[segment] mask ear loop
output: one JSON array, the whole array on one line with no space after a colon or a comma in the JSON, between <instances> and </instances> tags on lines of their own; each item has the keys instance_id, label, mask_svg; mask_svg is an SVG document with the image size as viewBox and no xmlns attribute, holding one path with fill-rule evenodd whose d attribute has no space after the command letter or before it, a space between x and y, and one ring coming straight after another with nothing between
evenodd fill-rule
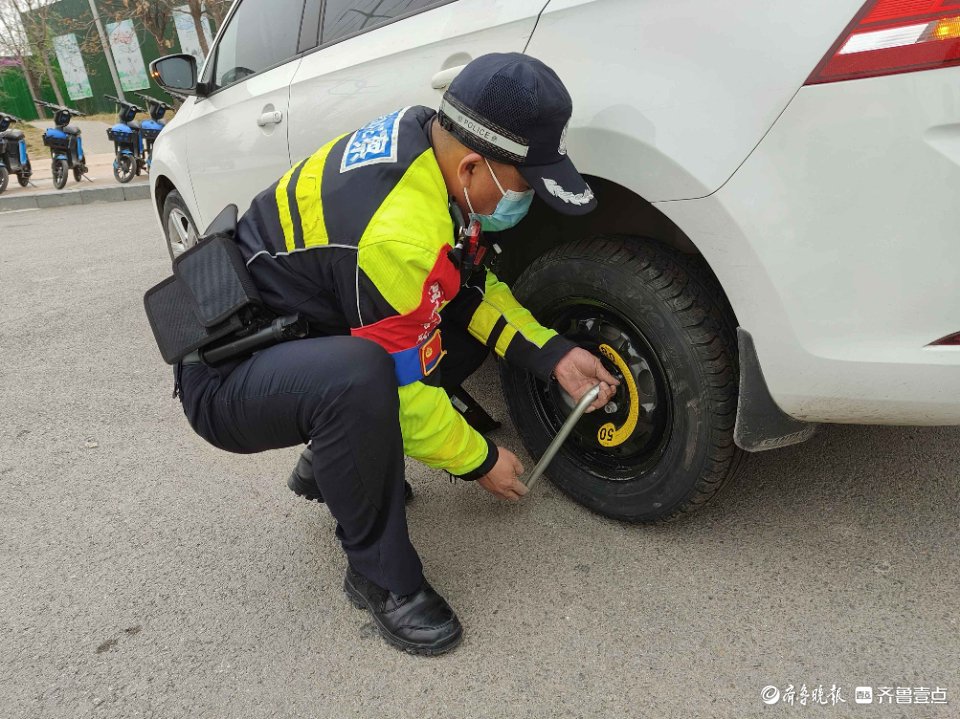
<instances>
[{"instance_id":1,"label":"mask ear loop","mask_svg":"<svg viewBox=\"0 0 960 719\"><path fill-rule=\"evenodd\" d=\"M494 180L496 185L503 196L506 196L506 192L503 188L491 166L488 161L486 157L483 157L484 161Z\"/></svg>"},{"instance_id":2,"label":"mask ear loop","mask_svg":"<svg viewBox=\"0 0 960 719\"><path fill-rule=\"evenodd\" d=\"M468 189L464 186L463 188L465 200L466 200L471 215L476 215L475 211L472 205L472 203L469 197Z\"/></svg>"},{"instance_id":3,"label":"mask ear loop","mask_svg":"<svg viewBox=\"0 0 960 719\"><path fill-rule=\"evenodd\" d=\"M514 190L504 190L497 176L486 158L483 158L497 186L503 197L513 200L517 200L533 194L533 188L523 192L519 192Z\"/></svg>"}]
</instances>

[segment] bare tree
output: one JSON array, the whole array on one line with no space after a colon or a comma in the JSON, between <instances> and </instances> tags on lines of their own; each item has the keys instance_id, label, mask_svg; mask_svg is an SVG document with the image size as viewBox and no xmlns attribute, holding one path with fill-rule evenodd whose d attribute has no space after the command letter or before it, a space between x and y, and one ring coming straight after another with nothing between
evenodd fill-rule
<instances>
[{"instance_id":1,"label":"bare tree","mask_svg":"<svg viewBox=\"0 0 960 719\"><path fill-rule=\"evenodd\" d=\"M142 26L153 38L161 50L168 49L172 44L167 36L174 14L175 8L181 0L108 0L100 3L101 15L105 15L117 22L127 19L133 20L134 24Z\"/></svg>"},{"instance_id":2,"label":"bare tree","mask_svg":"<svg viewBox=\"0 0 960 719\"><path fill-rule=\"evenodd\" d=\"M53 41L53 28L58 15L55 11L51 0L12 0L18 9L33 55L46 77L55 94L58 104L62 105L66 104L51 62L51 56L54 52Z\"/></svg>"},{"instance_id":3,"label":"bare tree","mask_svg":"<svg viewBox=\"0 0 960 719\"><path fill-rule=\"evenodd\" d=\"M30 65L32 53L28 36L22 21L20 8L16 0L0 0L0 45L18 61L32 99L35 103L40 98ZM37 110L41 118L47 117L44 109L38 106Z\"/></svg>"},{"instance_id":4,"label":"bare tree","mask_svg":"<svg viewBox=\"0 0 960 719\"><path fill-rule=\"evenodd\" d=\"M206 0L206 8L208 16L214 21L217 29L222 25L227 13L232 5L232 0Z\"/></svg>"},{"instance_id":5,"label":"bare tree","mask_svg":"<svg viewBox=\"0 0 960 719\"><path fill-rule=\"evenodd\" d=\"M191 15L193 19L200 46L205 57L209 53L209 48L204 31L202 22L203 14L203 0L187 0L187 4Z\"/></svg>"}]
</instances>

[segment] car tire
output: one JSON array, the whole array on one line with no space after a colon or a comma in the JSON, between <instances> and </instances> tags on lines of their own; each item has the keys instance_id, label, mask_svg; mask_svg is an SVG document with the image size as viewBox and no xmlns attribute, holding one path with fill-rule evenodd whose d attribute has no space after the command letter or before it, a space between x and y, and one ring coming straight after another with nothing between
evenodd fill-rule
<instances>
[{"instance_id":1,"label":"car tire","mask_svg":"<svg viewBox=\"0 0 960 719\"><path fill-rule=\"evenodd\" d=\"M621 382L611 406L584 416L547 471L547 476L563 492L582 505L605 516L640 524L676 520L707 504L735 474L745 454L733 442L738 377L735 320L711 273L680 253L654 242L620 237L599 237L559 246L533 261L514 285L515 295L542 321L596 354ZM508 408L525 446L533 457L541 457L573 406L554 380L546 384L528 373L501 362L501 377Z\"/></svg>"},{"instance_id":2,"label":"car tire","mask_svg":"<svg viewBox=\"0 0 960 719\"><path fill-rule=\"evenodd\" d=\"M165 198L161 215L162 224L167 242L168 251L172 260L197 243L199 235L195 223L188 208L177 190L172 190Z\"/></svg>"}]
</instances>

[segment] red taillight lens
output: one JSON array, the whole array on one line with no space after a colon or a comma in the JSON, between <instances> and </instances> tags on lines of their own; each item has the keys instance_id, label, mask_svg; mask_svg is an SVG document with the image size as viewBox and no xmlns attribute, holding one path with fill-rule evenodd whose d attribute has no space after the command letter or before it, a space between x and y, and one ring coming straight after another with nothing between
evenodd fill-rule
<instances>
[{"instance_id":1,"label":"red taillight lens","mask_svg":"<svg viewBox=\"0 0 960 719\"><path fill-rule=\"evenodd\" d=\"M960 346L960 332L957 332L930 343L930 346Z\"/></svg>"},{"instance_id":2,"label":"red taillight lens","mask_svg":"<svg viewBox=\"0 0 960 719\"><path fill-rule=\"evenodd\" d=\"M870 0L854 19L807 81L808 85L960 65L960 0Z\"/></svg>"}]
</instances>

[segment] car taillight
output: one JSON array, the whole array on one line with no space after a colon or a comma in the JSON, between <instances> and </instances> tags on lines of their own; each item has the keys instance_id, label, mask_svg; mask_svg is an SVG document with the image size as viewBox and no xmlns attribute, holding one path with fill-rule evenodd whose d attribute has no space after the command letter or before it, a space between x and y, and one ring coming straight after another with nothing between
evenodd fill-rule
<instances>
[{"instance_id":1,"label":"car taillight","mask_svg":"<svg viewBox=\"0 0 960 719\"><path fill-rule=\"evenodd\" d=\"M929 344L929 346L960 346L960 332L958 332L939 339Z\"/></svg>"},{"instance_id":2,"label":"car taillight","mask_svg":"<svg viewBox=\"0 0 960 719\"><path fill-rule=\"evenodd\" d=\"M807 81L808 85L960 65L960 0L870 0L849 25Z\"/></svg>"}]
</instances>

